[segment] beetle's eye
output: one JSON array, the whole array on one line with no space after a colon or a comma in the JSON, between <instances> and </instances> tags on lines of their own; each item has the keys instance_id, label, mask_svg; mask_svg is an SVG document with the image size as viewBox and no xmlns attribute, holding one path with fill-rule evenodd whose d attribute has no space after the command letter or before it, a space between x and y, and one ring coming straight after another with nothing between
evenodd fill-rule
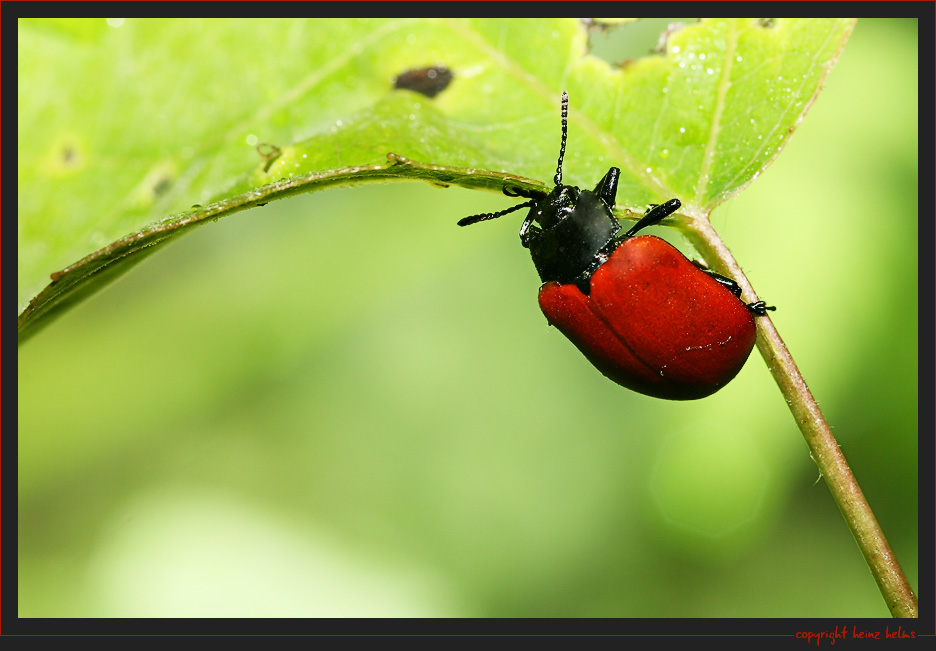
<instances>
[{"instance_id":1,"label":"beetle's eye","mask_svg":"<svg viewBox=\"0 0 936 651\"><path fill-rule=\"evenodd\" d=\"M578 197L578 189L570 186L559 186L544 199L536 205L536 212L535 221L544 229L550 229L567 217L574 207Z\"/></svg>"},{"instance_id":2,"label":"beetle's eye","mask_svg":"<svg viewBox=\"0 0 936 651\"><path fill-rule=\"evenodd\" d=\"M552 205L555 210L562 211L571 210L574 206L578 199L578 189L570 186L563 186L555 201Z\"/></svg>"}]
</instances>

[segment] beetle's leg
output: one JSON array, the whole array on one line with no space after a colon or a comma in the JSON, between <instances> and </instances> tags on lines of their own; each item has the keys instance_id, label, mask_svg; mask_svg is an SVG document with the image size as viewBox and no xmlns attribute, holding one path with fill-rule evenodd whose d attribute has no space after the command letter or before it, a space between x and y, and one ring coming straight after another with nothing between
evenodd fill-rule
<instances>
[{"instance_id":1,"label":"beetle's leg","mask_svg":"<svg viewBox=\"0 0 936 651\"><path fill-rule=\"evenodd\" d=\"M549 194L541 190L528 190L518 187L510 187L505 185L502 189L503 194L509 197L521 197L536 200L540 200Z\"/></svg>"},{"instance_id":2,"label":"beetle's leg","mask_svg":"<svg viewBox=\"0 0 936 651\"><path fill-rule=\"evenodd\" d=\"M700 269L730 291L735 296L740 298L741 292L742 291L739 285L733 280L708 269Z\"/></svg>"},{"instance_id":3,"label":"beetle's leg","mask_svg":"<svg viewBox=\"0 0 936 651\"><path fill-rule=\"evenodd\" d=\"M657 224L665 218L680 208L681 204L680 200L675 198L659 205L653 205L647 212L625 235L625 237L631 237L644 228Z\"/></svg>"},{"instance_id":4,"label":"beetle's leg","mask_svg":"<svg viewBox=\"0 0 936 651\"><path fill-rule=\"evenodd\" d=\"M741 294L741 288L735 281L710 270L702 268L701 270L710 276L720 284L728 289L734 295L739 298ZM747 309L756 315L764 316L768 310L773 311L777 310L775 306L767 306L764 301L757 301L752 303L746 304Z\"/></svg>"},{"instance_id":5,"label":"beetle's leg","mask_svg":"<svg viewBox=\"0 0 936 651\"><path fill-rule=\"evenodd\" d=\"M533 225L535 211L531 210L530 213L524 221L521 227L519 234L522 244L525 248L529 248L531 240L538 236L542 230Z\"/></svg>"},{"instance_id":6,"label":"beetle's leg","mask_svg":"<svg viewBox=\"0 0 936 651\"><path fill-rule=\"evenodd\" d=\"M760 316L765 316L767 310L773 311L777 310L775 306L767 306L764 301L757 301L752 303L746 304L746 308L754 314Z\"/></svg>"}]
</instances>

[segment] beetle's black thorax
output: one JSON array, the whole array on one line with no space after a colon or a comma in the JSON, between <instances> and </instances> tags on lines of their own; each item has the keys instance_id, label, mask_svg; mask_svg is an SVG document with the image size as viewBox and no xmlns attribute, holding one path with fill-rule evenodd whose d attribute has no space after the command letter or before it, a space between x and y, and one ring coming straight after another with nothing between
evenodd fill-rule
<instances>
[{"instance_id":1,"label":"beetle's black thorax","mask_svg":"<svg viewBox=\"0 0 936 651\"><path fill-rule=\"evenodd\" d=\"M578 284L586 295L591 274L603 260L601 255L613 250L615 236L622 228L612 213L618 170L612 167L593 192L559 184L549 194L537 199L531 208L520 234L522 244L529 249L534 263L543 282L555 281Z\"/></svg>"}]
</instances>

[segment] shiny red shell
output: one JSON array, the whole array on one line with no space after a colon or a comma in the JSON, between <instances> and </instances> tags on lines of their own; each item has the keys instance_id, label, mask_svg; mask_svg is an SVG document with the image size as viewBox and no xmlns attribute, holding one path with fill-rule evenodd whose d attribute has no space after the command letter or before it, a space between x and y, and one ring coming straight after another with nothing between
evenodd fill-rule
<instances>
[{"instance_id":1,"label":"shiny red shell","mask_svg":"<svg viewBox=\"0 0 936 651\"><path fill-rule=\"evenodd\" d=\"M754 318L744 303L729 290L693 264L670 244L655 236L645 235L626 239L592 275L589 295L585 295L574 283L564 284L554 281L543 284L539 293L539 304L548 321L566 335L595 367L610 379L627 388L654 397L676 400L698 399L714 393L737 375L753 348L756 336Z\"/></svg>"}]
</instances>

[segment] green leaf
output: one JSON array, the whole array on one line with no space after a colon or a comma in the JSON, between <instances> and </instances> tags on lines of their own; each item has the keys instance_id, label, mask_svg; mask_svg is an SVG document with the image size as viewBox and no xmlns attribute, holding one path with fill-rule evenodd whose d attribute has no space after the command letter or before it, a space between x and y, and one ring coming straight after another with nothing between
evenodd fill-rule
<instances>
[{"instance_id":1,"label":"green leaf","mask_svg":"<svg viewBox=\"0 0 936 651\"><path fill-rule=\"evenodd\" d=\"M532 186L552 179L557 154L559 93L566 88L571 97L569 139L564 182L591 187L611 165L622 168L618 199L620 210L640 214L648 204L680 196L686 215L705 215L756 177L775 158L810 105L854 24L851 20L778 19L770 23L747 19L707 20L671 33L666 50L616 67L588 54L587 29L577 20L434 19L336 20L32 20L19 22L19 322L21 342L54 315L115 278L174 237L223 216L301 192L363 182L412 179L499 191L505 183ZM434 98L392 87L400 72L442 64L455 74L451 85Z\"/></svg>"}]
</instances>

